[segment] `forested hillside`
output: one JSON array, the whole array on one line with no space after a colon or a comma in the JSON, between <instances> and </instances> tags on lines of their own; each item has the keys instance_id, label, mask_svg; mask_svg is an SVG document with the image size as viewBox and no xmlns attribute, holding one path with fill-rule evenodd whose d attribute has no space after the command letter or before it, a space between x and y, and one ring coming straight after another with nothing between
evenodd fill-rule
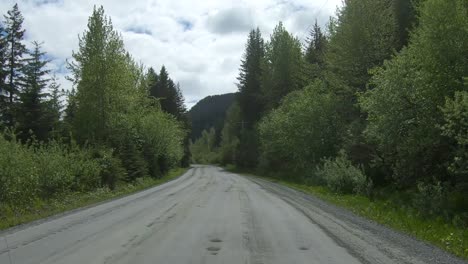
<instances>
[{"instance_id":1,"label":"forested hillside","mask_svg":"<svg viewBox=\"0 0 468 264\"><path fill-rule=\"evenodd\" d=\"M208 96L202 99L189 110L188 115L190 119L191 123L191 139L194 140L198 139L202 134L202 130L208 130L213 127L218 135L221 130L223 126L227 109L231 106L235 98L236 94L234 93L227 93L229 94L216 95Z\"/></svg>"},{"instance_id":2,"label":"forested hillside","mask_svg":"<svg viewBox=\"0 0 468 264\"><path fill-rule=\"evenodd\" d=\"M121 35L114 29L110 18L106 16L102 7L95 8L89 19L87 28L78 38L78 50L73 51L73 57L68 63L73 89L67 92L62 90L47 66L48 60L39 43L33 42L33 50L26 49L24 38L27 31L23 27L23 17L17 4L13 6L0 25L0 116L0 221L7 223L11 215L20 222L23 213L55 207L49 199L56 199L54 203L60 203L60 198L70 194L113 190L119 187L126 188L150 178L160 178L172 168L188 165L189 159L188 144L189 128L183 97L177 84L173 82L164 66L157 74L151 67L147 70L126 51Z\"/></svg>"},{"instance_id":3,"label":"forested hillside","mask_svg":"<svg viewBox=\"0 0 468 264\"><path fill-rule=\"evenodd\" d=\"M422 217L436 218L461 228L468 227L468 8L466 0L423 0L417 1L364 0L360 1L346 1L325 29L314 25L305 44L287 30L280 22L268 38L264 38L259 29L252 30L248 37L238 79L239 96L229 111L222 132L220 148L211 148L208 132L198 142L207 145L207 158L201 159L224 164L234 164L239 168L249 168L265 175L274 175L282 179L326 187L336 193L359 194L375 199L387 199L397 207L401 206ZM451 249L464 255L461 242ZM451 238L463 241L464 234L460 233Z\"/></svg>"}]
</instances>

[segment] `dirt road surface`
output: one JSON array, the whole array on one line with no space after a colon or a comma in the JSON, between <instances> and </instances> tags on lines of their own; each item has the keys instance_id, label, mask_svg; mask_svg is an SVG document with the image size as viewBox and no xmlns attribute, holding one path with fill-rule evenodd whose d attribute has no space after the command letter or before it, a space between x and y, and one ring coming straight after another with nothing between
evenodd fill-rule
<instances>
[{"instance_id":1,"label":"dirt road surface","mask_svg":"<svg viewBox=\"0 0 468 264\"><path fill-rule=\"evenodd\" d=\"M63 215L11 229L0 233L0 264L58 263L69 264L115 263L120 264L197 264L201 263L234 264L248 263L257 264L355 264L362 263L375 264L406 263L427 264L431 263L456 264L465 262L429 245L354 215L346 210L335 207L313 197L277 184L255 178L250 178L227 172L216 166L195 166L178 179L151 189L89 208L73 211Z\"/></svg>"}]
</instances>

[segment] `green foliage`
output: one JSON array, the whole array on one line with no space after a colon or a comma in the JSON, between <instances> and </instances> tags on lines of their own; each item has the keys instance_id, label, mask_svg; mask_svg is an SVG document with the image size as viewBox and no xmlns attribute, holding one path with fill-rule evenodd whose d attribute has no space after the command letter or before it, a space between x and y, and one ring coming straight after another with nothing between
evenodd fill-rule
<instances>
[{"instance_id":1,"label":"green foliage","mask_svg":"<svg viewBox=\"0 0 468 264\"><path fill-rule=\"evenodd\" d=\"M15 118L16 102L21 91L21 83L20 76L22 75L24 66L23 57L27 50L23 42L25 31L22 26L24 20L17 3L7 13L4 17L3 26L4 24L4 31L0 32L3 38L1 41L3 62L2 63L1 75L2 81L2 91L6 92L5 96L2 96L2 120L6 127L10 128L14 126L16 122Z\"/></svg>"},{"instance_id":2,"label":"green foliage","mask_svg":"<svg viewBox=\"0 0 468 264\"><path fill-rule=\"evenodd\" d=\"M390 227L410 234L420 239L427 241L459 256L463 258L468 258L468 230L465 226L448 223L440 218L427 217L427 215L422 215L412 208L405 205L409 202L404 198L404 194L400 192L387 193L380 198L374 199L362 195L348 194L340 194L321 186L310 186L289 182L281 181L281 183L313 195L330 202L349 209L355 213L373 220L377 222Z\"/></svg>"},{"instance_id":3,"label":"green foliage","mask_svg":"<svg viewBox=\"0 0 468 264\"><path fill-rule=\"evenodd\" d=\"M272 166L276 169L294 169L300 171L313 168L318 164L322 158L334 156L339 148L341 135L343 134L340 117L336 108L337 101L334 95L326 91L322 82L318 81L301 91L294 92L286 96L279 108L275 109L263 119L259 126L261 146L263 158L269 161L266 165Z\"/></svg>"},{"instance_id":4,"label":"green foliage","mask_svg":"<svg viewBox=\"0 0 468 264\"><path fill-rule=\"evenodd\" d=\"M124 49L123 41L119 33L114 30L110 20L104 14L104 9L101 7L94 10L88 22L88 28L79 39L79 51L73 53L74 62L69 63L69 68L73 74L72 79L77 88L76 98L77 102L77 107L73 124L74 133L79 142L104 143L108 135L112 134L111 118L117 112L124 112L131 105L133 82L133 75L129 69L132 65Z\"/></svg>"},{"instance_id":5,"label":"green foliage","mask_svg":"<svg viewBox=\"0 0 468 264\"><path fill-rule=\"evenodd\" d=\"M57 197L53 197L46 200L36 199L32 202L20 207L6 204L0 202L0 230L6 229L13 226L44 218L74 209L87 206L111 199L117 198L158 185L165 183L178 177L187 171L187 169L179 168L170 170L164 177L159 179L149 178L142 178L131 184L122 184L116 185L114 191L106 187L84 192L73 192L64 194ZM115 167L109 163L109 175Z\"/></svg>"},{"instance_id":6,"label":"green foliage","mask_svg":"<svg viewBox=\"0 0 468 264\"><path fill-rule=\"evenodd\" d=\"M168 114L153 110L150 110L142 115L138 115L133 118L138 121L136 125L137 130L140 135L143 144L143 148L147 150L146 154L152 157L150 160L154 161L155 159L159 160L159 171L153 171L151 175L154 177L160 176L166 173L168 169L178 166L184 154L183 145L184 138L187 133L183 129L183 124L176 121L174 117Z\"/></svg>"},{"instance_id":7,"label":"green foliage","mask_svg":"<svg viewBox=\"0 0 468 264\"><path fill-rule=\"evenodd\" d=\"M262 65L265 55L265 44L258 27L256 30L252 30L249 34L245 50L241 64L238 80L239 82L238 86L239 92L237 100L239 105L239 109L241 116L241 121L245 123L247 128L252 128L260 118L265 106L261 89L262 71Z\"/></svg>"},{"instance_id":8,"label":"green foliage","mask_svg":"<svg viewBox=\"0 0 468 264\"><path fill-rule=\"evenodd\" d=\"M309 34L311 34L306 41L305 51L304 58L308 64L309 70L308 77L312 80L323 77L323 75L325 64L325 56L328 43L327 37L320 27L316 21L314 25Z\"/></svg>"},{"instance_id":9,"label":"green foliage","mask_svg":"<svg viewBox=\"0 0 468 264\"><path fill-rule=\"evenodd\" d=\"M408 47L382 67L373 72L372 86L376 88L368 90L361 98L360 103L363 110L367 111L369 124L366 133L369 139L377 143L385 161L392 166L395 178L405 185L413 183L419 178L428 178L433 177L442 181L447 174L445 164L450 157L450 143L442 136L438 127L443 123L443 114L440 109L445 103L445 97L452 97L456 91L463 89L462 77L468 76L468 18L468 9L463 0L450 2L429 0L422 3L420 25L413 33Z\"/></svg>"},{"instance_id":10,"label":"green foliage","mask_svg":"<svg viewBox=\"0 0 468 264\"><path fill-rule=\"evenodd\" d=\"M216 139L216 133L214 128L212 128L208 131L204 130L200 138L190 145L190 149L192 154L192 161L195 163L207 164L216 163L218 160L218 156L216 147L215 143Z\"/></svg>"},{"instance_id":11,"label":"green foliage","mask_svg":"<svg viewBox=\"0 0 468 264\"><path fill-rule=\"evenodd\" d=\"M342 151L339 156L334 159L325 159L323 165L319 167L316 171L316 177L323 180L330 189L336 192L344 194L349 194L353 193L358 194L364 194L367 190L368 186L370 186L363 171L359 168L354 166Z\"/></svg>"},{"instance_id":12,"label":"green foliage","mask_svg":"<svg viewBox=\"0 0 468 264\"><path fill-rule=\"evenodd\" d=\"M20 94L20 102L18 106L17 113L18 128L21 132L20 137L23 141L29 139L31 136L41 140L47 139L50 127L50 122L47 121L45 97L48 95L44 91L47 85L48 79L44 78L49 74L49 70L44 69L48 61L43 59L45 53L40 51L40 44L33 41L34 49L29 55L31 56L26 60L27 64L23 67L24 75L19 78L21 82L22 90Z\"/></svg>"},{"instance_id":13,"label":"green foliage","mask_svg":"<svg viewBox=\"0 0 468 264\"><path fill-rule=\"evenodd\" d=\"M278 106L282 98L290 92L301 89L306 84L305 69L305 61L302 55L301 42L285 29L281 21L275 28L271 36L270 41L266 43L264 61L262 65L262 90L266 106L266 110L270 110Z\"/></svg>"},{"instance_id":14,"label":"green foliage","mask_svg":"<svg viewBox=\"0 0 468 264\"><path fill-rule=\"evenodd\" d=\"M94 189L100 186L100 176L101 170L99 162L93 158L90 150L80 148L76 146L69 147L57 142L51 142L47 144L33 142L29 146L20 144L13 135L12 140L8 141L1 134L0 139L0 202L17 206L23 206L31 202L36 198L46 198L64 193L68 191L85 191Z\"/></svg>"},{"instance_id":15,"label":"green foliage","mask_svg":"<svg viewBox=\"0 0 468 264\"><path fill-rule=\"evenodd\" d=\"M7 59L6 63L7 81L6 91L8 92L10 107L14 100L17 98L18 94L21 90L20 78L24 64L23 60L23 56L27 51L23 41L25 31L22 27L22 25L24 18L19 10L18 4L15 4L12 9L7 12L7 15L4 16L5 20L4 22L5 28L6 52L5 56Z\"/></svg>"},{"instance_id":16,"label":"green foliage","mask_svg":"<svg viewBox=\"0 0 468 264\"><path fill-rule=\"evenodd\" d=\"M45 112L43 118L48 126L49 130L49 137L57 140L61 138L61 134L66 131L64 131L65 127L63 123L62 117L64 105L63 104L62 99L65 93L63 89L60 91L60 86L57 81L57 77L53 76L50 83L49 88L50 92L48 98L44 103L45 107Z\"/></svg>"},{"instance_id":17,"label":"green foliage","mask_svg":"<svg viewBox=\"0 0 468 264\"><path fill-rule=\"evenodd\" d=\"M456 92L453 99L446 99L445 105L442 109L444 116L444 122L441 128L443 135L448 137L456 142L456 145L453 160L448 171L456 175L456 180L459 186L468 191L468 177L467 179L468 171L468 91Z\"/></svg>"},{"instance_id":18,"label":"green foliage","mask_svg":"<svg viewBox=\"0 0 468 264\"><path fill-rule=\"evenodd\" d=\"M169 74L163 65L158 76L151 67L148 73L149 85L149 95L159 100L162 110L175 116L180 120L184 118L186 112L183 95L182 95L178 84L176 85L173 80L169 76Z\"/></svg>"},{"instance_id":19,"label":"green foliage","mask_svg":"<svg viewBox=\"0 0 468 264\"><path fill-rule=\"evenodd\" d=\"M203 130L209 130L212 126L215 130L217 135L217 142L218 142L221 130L222 130L225 119L226 113L228 109L233 103L235 101L236 95L235 93L229 93L227 94L208 96L204 98L198 102L192 107L188 113L189 118L191 123L191 140L194 141L200 137L201 137Z\"/></svg>"},{"instance_id":20,"label":"green foliage","mask_svg":"<svg viewBox=\"0 0 468 264\"><path fill-rule=\"evenodd\" d=\"M88 29L80 39L79 51L73 54L75 61L69 64L77 90L76 95L71 94L69 107L66 112L67 118L71 122L73 131L80 143L88 142L94 145L102 145L117 149L115 155L119 157L127 172L126 180L131 181L150 175L158 178L169 169L179 164L182 157L182 149L183 139L186 134L181 125L170 114L181 118L185 113L185 109L180 108L183 98L174 98L181 95L163 67L159 76L152 71L147 75L143 73L142 67L136 64L124 48L121 36L114 30L110 21L104 14L103 7L94 10L88 24ZM157 97L161 104L148 96Z\"/></svg>"},{"instance_id":21,"label":"green foliage","mask_svg":"<svg viewBox=\"0 0 468 264\"><path fill-rule=\"evenodd\" d=\"M239 104L233 103L226 114L226 118L223 129L221 133L221 141L219 149L220 161L223 165L231 164L235 164L237 159L236 154L238 150L239 142L239 137L238 132L240 131L241 121L241 117Z\"/></svg>"},{"instance_id":22,"label":"green foliage","mask_svg":"<svg viewBox=\"0 0 468 264\"><path fill-rule=\"evenodd\" d=\"M370 77L368 70L381 64L383 60L389 58L397 44L397 24L394 6L392 5L393 0L362 0L360 1L346 1L344 5L339 12L337 22L331 34L326 60L328 71L328 79L334 86L338 93L342 94L347 97L354 97L355 92L364 89L366 84Z\"/></svg>"}]
</instances>

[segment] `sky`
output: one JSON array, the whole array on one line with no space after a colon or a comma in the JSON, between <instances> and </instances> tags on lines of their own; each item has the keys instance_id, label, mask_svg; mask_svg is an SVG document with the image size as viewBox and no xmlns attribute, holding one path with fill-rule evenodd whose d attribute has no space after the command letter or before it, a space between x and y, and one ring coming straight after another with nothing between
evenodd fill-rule
<instances>
[{"instance_id":1,"label":"sky","mask_svg":"<svg viewBox=\"0 0 468 264\"><path fill-rule=\"evenodd\" d=\"M165 65L172 79L180 84L186 103L189 108L199 100L209 95L220 94L237 91L236 80L240 63L249 31L253 28L259 27L265 39L269 37L276 24L282 20L286 29L303 41L316 19L320 25L325 25L341 3L341 0L236 0L230 1L208 0L193 1L187 0L100 0L96 1L80 0L26 0L20 1L0 0L0 10L3 15L17 2L24 17L25 40L29 46L32 41L43 42L43 48L51 61L47 67L57 75L62 88L71 90L72 84L64 78L69 74L66 67L66 59L70 60L73 51L78 49L78 37L87 28L87 21L92 12L94 5L104 7L106 14L111 18L115 29L121 32L126 48L135 59L148 67L154 67L158 72L161 66Z\"/></svg>"}]
</instances>

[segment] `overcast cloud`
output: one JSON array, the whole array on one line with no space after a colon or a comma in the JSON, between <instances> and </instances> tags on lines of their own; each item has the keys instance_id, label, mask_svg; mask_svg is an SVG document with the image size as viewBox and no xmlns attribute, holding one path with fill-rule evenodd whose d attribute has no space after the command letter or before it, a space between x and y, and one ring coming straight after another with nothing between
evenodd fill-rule
<instances>
[{"instance_id":1,"label":"overcast cloud","mask_svg":"<svg viewBox=\"0 0 468 264\"><path fill-rule=\"evenodd\" d=\"M277 22L282 20L287 29L302 40L307 36L307 32L316 19L323 25L327 22L329 17L334 14L341 0L296 0L292 1L278 0L273 1L259 0L237 0L229 1L207 0L198 1L180 0L101 0L97 1L77 0L18 0L19 7L25 18L26 40L29 44L33 40L44 42L43 48L52 60L49 66L57 75L63 88L70 89L72 84L64 79L67 73L65 60L70 58L73 50L77 50L78 37L85 29L94 5L103 5L107 15L111 17L115 29L121 32L127 49L137 61L141 61L147 67L153 66L157 71L164 64L175 81L180 83L189 108L197 101L208 95L237 91L235 83L241 58L249 29L259 26L264 37L268 38ZM5 14L18 1L2 0L0 4L0 13Z\"/></svg>"}]
</instances>

